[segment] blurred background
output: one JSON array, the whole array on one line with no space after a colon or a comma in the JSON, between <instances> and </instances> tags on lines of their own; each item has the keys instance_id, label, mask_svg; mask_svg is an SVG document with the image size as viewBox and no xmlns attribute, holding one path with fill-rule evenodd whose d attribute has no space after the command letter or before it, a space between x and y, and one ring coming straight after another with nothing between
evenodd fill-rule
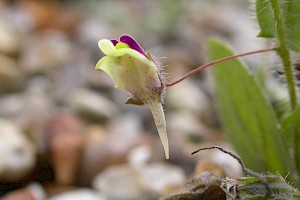
<instances>
[{"instance_id":1,"label":"blurred background","mask_svg":"<svg viewBox=\"0 0 300 200\"><path fill-rule=\"evenodd\" d=\"M165 160L163 150L150 112L144 107L123 104L129 96L126 92L114 89L111 79L103 72L94 69L96 63L103 55L97 45L98 40L103 38L116 39L123 34L129 34L163 63L169 81L174 80L190 70L207 62L206 51L206 40L210 37L217 37L229 43L240 53L260 49L261 40L256 38L258 31L251 13L249 1L230 0L72 0L0 0L0 197L6 200L74 200L78 199L93 200L132 200L139 199L148 200L157 199L195 175L207 170L222 176L236 177L241 175L239 165L232 159L217 151L204 152L191 156L191 152L201 147L215 145L231 148L223 135L218 118L212 79L208 69L177 85L167 89L165 108L170 145L170 160ZM246 63L255 68L259 60L255 57L246 58Z\"/></svg>"}]
</instances>

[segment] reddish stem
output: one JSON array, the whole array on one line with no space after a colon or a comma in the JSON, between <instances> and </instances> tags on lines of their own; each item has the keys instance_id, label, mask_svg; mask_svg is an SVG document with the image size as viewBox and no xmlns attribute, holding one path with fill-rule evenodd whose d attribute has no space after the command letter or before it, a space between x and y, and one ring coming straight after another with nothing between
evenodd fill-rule
<instances>
[{"instance_id":1,"label":"reddish stem","mask_svg":"<svg viewBox=\"0 0 300 200\"><path fill-rule=\"evenodd\" d=\"M192 75L201 71L206 68L216 64L218 64L222 62L234 59L240 57L256 54L261 53L268 52L276 50L276 48L271 48L273 49L267 49L255 51L253 51L245 53L232 56L226 57L219 59L207 64L201 66L189 72L177 80L173 82L169 83L166 84L167 88L168 87L172 86L184 80Z\"/></svg>"}]
</instances>

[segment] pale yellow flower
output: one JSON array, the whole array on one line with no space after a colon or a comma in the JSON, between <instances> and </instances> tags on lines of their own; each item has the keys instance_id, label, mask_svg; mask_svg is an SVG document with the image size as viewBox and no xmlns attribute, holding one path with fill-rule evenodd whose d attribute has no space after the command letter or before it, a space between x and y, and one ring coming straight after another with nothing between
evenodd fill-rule
<instances>
[{"instance_id":1,"label":"pale yellow flower","mask_svg":"<svg viewBox=\"0 0 300 200\"><path fill-rule=\"evenodd\" d=\"M166 158L169 159L169 150L167 133L166 128L166 124L164 112L162 104L165 90L165 86L161 78L158 68L148 52L148 55L133 38L126 35L120 36L120 41L104 39L100 40L98 44L100 49L106 55L99 60L96 66L96 69L100 69L106 72L113 80L116 88L127 90L132 96L127 102L128 104L144 105L149 108L153 116L160 138L164 148Z\"/></svg>"}]
</instances>

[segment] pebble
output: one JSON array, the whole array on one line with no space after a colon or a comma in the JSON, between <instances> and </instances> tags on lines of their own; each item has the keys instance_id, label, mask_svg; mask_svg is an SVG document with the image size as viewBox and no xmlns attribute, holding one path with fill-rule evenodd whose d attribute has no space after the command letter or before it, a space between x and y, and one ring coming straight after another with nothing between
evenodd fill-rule
<instances>
[{"instance_id":1,"label":"pebble","mask_svg":"<svg viewBox=\"0 0 300 200\"><path fill-rule=\"evenodd\" d=\"M66 94L65 104L77 113L81 115L82 117L86 117L88 119L92 119L97 121L106 120L111 118L117 114L118 112L117 106L111 101L100 94L88 89L80 88L75 88Z\"/></svg>"},{"instance_id":2,"label":"pebble","mask_svg":"<svg viewBox=\"0 0 300 200\"><path fill-rule=\"evenodd\" d=\"M63 134L65 135L58 136L53 139L49 147L55 175L55 180L57 184L64 185L72 185L76 184L78 176L78 172L81 161L83 142L81 135L73 135Z\"/></svg>"},{"instance_id":3,"label":"pebble","mask_svg":"<svg viewBox=\"0 0 300 200\"><path fill-rule=\"evenodd\" d=\"M45 200L46 196L46 193L43 187L38 183L32 182L34 183L31 183L25 187L20 189L17 189L8 193L1 198L1 200ZM5 189L3 190L1 190L1 192L5 191Z\"/></svg>"},{"instance_id":4,"label":"pebble","mask_svg":"<svg viewBox=\"0 0 300 200\"><path fill-rule=\"evenodd\" d=\"M27 74L45 73L49 72L49 70L61 67L62 66L71 60L72 56L72 46L70 40L61 32L55 31L46 31L39 34L34 34L30 37L28 37L25 43L24 43L20 60L20 64L24 70Z\"/></svg>"},{"instance_id":5,"label":"pebble","mask_svg":"<svg viewBox=\"0 0 300 200\"><path fill-rule=\"evenodd\" d=\"M185 179L186 179L185 175L183 171L180 167L174 165L163 163L152 163L154 164L149 164L145 166L146 167L140 169L140 185L151 193L155 193L159 195L159 196L164 193L164 192L176 187L183 183L184 183Z\"/></svg>"},{"instance_id":6,"label":"pebble","mask_svg":"<svg viewBox=\"0 0 300 200\"><path fill-rule=\"evenodd\" d=\"M48 147L48 151L50 155L53 165L55 176L55 180L57 184L64 185L73 185L77 182L78 174L79 167L81 162L83 147L84 142L83 141L82 128L81 121L74 116L70 114L57 114L48 124L47 135Z\"/></svg>"},{"instance_id":7,"label":"pebble","mask_svg":"<svg viewBox=\"0 0 300 200\"><path fill-rule=\"evenodd\" d=\"M210 106L210 102L209 102L207 97L200 87L197 87L193 81L189 80L186 80L173 87L169 88L167 94L166 98L166 102L170 108L177 110L183 110L188 111L197 115L197 116L201 116L205 113L209 112Z\"/></svg>"},{"instance_id":8,"label":"pebble","mask_svg":"<svg viewBox=\"0 0 300 200\"><path fill-rule=\"evenodd\" d=\"M72 190L74 191L65 192L61 194L56 195L49 198L46 200L107 200L102 195L90 189L86 189L82 188L84 189Z\"/></svg>"},{"instance_id":9,"label":"pebble","mask_svg":"<svg viewBox=\"0 0 300 200\"><path fill-rule=\"evenodd\" d=\"M36 200L30 191L22 189L18 190L17 190L9 193L2 198L0 199L5 200L22 200L20 199L25 200Z\"/></svg>"},{"instance_id":10,"label":"pebble","mask_svg":"<svg viewBox=\"0 0 300 200\"><path fill-rule=\"evenodd\" d=\"M218 150L206 150L208 151L203 151L198 153L196 157L196 159L198 155L198 162L195 168L195 170L194 174L200 174L203 172L208 171L220 176L226 177L237 178L242 176L243 175L240 164L233 157ZM220 146L226 148L224 149L229 149L231 148L227 148L228 144L224 143L221 144L216 146ZM209 144L205 146L214 146Z\"/></svg>"},{"instance_id":11,"label":"pebble","mask_svg":"<svg viewBox=\"0 0 300 200\"><path fill-rule=\"evenodd\" d=\"M112 120L109 126L109 131L115 135L117 138L117 136L128 139L132 139L133 140L137 138L143 133L142 120L139 116L134 113L124 113L114 117L114 120Z\"/></svg>"},{"instance_id":12,"label":"pebble","mask_svg":"<svg viewBox=\"0 0 300 200\"><path fill-rule=\"evenodd\" d=\"M132 166L137 167L142 166L149 162L153 153L149 145L141 145L134 148L129 152L128 157L128 163Z\"/></svg>"},{"instance_id":13,"label":"pebble","mask_svg":"<svg viewBox=\"0 0 300 200\"><path fill-rule=\"evenodd\" d=\"M211 161L219 166L221 166L223 169L226 175L226 176L230 177L235 178L241 177L243 175L241 167L237 160L235 159L231 156L220 151L212 151L212 153L210 157ZM231 152L235 153L232 151L231 151ZM224 146L223 144L222 146ZM228 149L227 147L226 149ZM229 149L230 151L230 148Z\"/></svg>"},{"instance_id":14,"label":"pebble","mask_svg":"<svg viewBox=\"0 0 300 200\"><path fill-rule=\"evenodd\" d=\"M0 128L1 132L0 137L0 179L3 181L19 181L29 174L35 165L36 161L36 149L29 140L25 137L23 132L16 126L15 126L13 122L2 119L0 119Z\"/></svg>"},{"instance_id":15,"label":"pebble","mask_svg":"<svg viewBox=\"0 0 300 200\"><path fill-rule=\"evenodd\" d=\"M122 136L115 137L108 132L105 128L99 125L94 125L86 128L85 133L85 141L82 155L82 159L79 174L79 179L78 184L85 186L90 185L93 178L100 172L104 169L113 165L123 163L127 161L127 156L128 152L132 149L136 142L136 140L127 140L121 137Z\"/></svg>"},{"instance_id":16,"label":"pebble","mask_svg":"<svg viewBox=\"0 0 300 200\"><path fill-rule=\"evenodd\" d=\"M21 93L17 93L9 95L4 96L0 101L0 108L4 108L3 116L8 119L12 120L25 131L26 134L38 148L40 152L45 152L45 142L44 137L46 124L53 114L57 112L57 108L49 95L46 90L42 89L43 82L37 81L34 87L29 86Z\"/></svg>"},{"instance_id":17,"label":"pebble","mask_svg":"<svg viewBox=\"0 0 300 200\"><path fill-rule=\"evenodd\" d=\"M3 55L0 54L0 91L7 92L15 92L20 90L21 89L22 89L24 78L22 75L22 70L18 68L17 64L15 60L7 56ZM1 39L1 35L0 37Z\"/></svg>"},{"instance_id":18,"label":"pebble","mask_svg":"<svg viewBox=\"0 0 300 200\"><path fill-rule=\"evenodd\" d=\"M6 21L1 17L0 24L0 52L1 52L7 55L12 55L16 53L19 50L20 46L20 37L18 37L17 33L12 30L12 28L8 22Z\"/></svg>"},{"instance_id":19,"label":"pebble","mask_svg":"<svg viewBox=\"0 0 300 200\"><path fill-rule=\"evenodd\" d=\"M199 137L203 137L208 134L208 131L206 127L202 124L201 123L193 113L186 111L178 111L176 112L170 112L167 116L168 126L169 132L170 132L181 135L181 138L184 137L186 138L189 135L196 135Z\"/></svg>"},{"instance_id":20,"label":"pebble","mask_svg":"<svg viewBox=\"0 0 300 200\"><path fill-rule=\"evenodd\" d=\"M153 163L138 168L132 167L128 165L122 165L111 167L103 171L98 175L95 178L92 185L95 189L105 195L108 199L113 200L121 199L126 200L134 200L143 199L145 200L156 199L160 197L164 191L179 185L185 181L185 176L183 172L179 167L168 164L162 163Z\"/></svg>"},{"instance_id":21,"label":"pebble","mask_svg":"<svg viewBox=\"0 0 300 200\"><path fill-rule=\"evenodd\" d=\"M23 96L18 93L13 93L13 94L2 96L4 97L0 98L0 104L1 116L6 118L14 118L18 115L19 115L26 105L26 104L23 99Z\"/></svg>"},{"instance_id":22,"label":"pebble","mask_svg":"<svg viewBox=\"0 0 300 200\"><path fill-rule=\"evenodd\" d=\"M215 175L208 172L204 172L189 180L188 182L161 198L159 199L162 200L171 200L186 199L191 200L195 199L200 200L226 200L226 193L222 190L221 185L223 183L225 179L221 177Z\"/></svg>"},{"instance_id":23,"label":"pebble","mask_svg":"<svg viewBox=\"0 0 300 200\"><path fill-rule=\"evenodd\" d=\"M198 162L195 168L195 174L201 174L203 172L207 172L207 171L215 175L222 176L226 176L226 174L223 167L213 162L208 159L203 159Z\"/></svg>"}]
</instances>

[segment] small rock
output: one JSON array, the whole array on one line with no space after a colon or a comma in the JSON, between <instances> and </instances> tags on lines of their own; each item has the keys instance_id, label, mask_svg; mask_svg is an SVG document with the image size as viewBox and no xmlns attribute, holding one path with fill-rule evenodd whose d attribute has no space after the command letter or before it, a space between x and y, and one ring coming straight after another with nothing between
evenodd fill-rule
<instances>
[{"instance_id":1,"label":"small rock","mask_svg":"<svg viewBox=\"0 0 300 200\"><path fill-rule=\"evenodd\" d=\"M89 18L82 20L78 27L77 26L77 31L80 42L81 41L86 45L90 46L95 48L95 50L98 50L98 46L94 44L97 44L100 38L106 38L111 37L111 33L110 35L109 30L110 27L105 23L103 23L103 21L96 20L93 18Z\"/></svg>"},{"instance_id":2,"label":"small rock","mask_svg":"<svg viewBox=\"0 0 300 200\"><path fill-rule=\"evenodd\" d=\"M187 80L185 80L179 84L175 87L171 87L168 91L168 94L166 98L167 104L172 108L176 110L186 110L195 114L199 116L203 116L203 113L209 112L210 106L210 104L207 97L204 92L191 81Z\"/></svg>"},{"instance_id":3,"label":"small rock","mask_svg":"<svg viewBox=\"0 0 300 200\"><path fill-rule=\"evenodd\" d=\"M218 166L222 166L223 169L226 175L226 176L236 178L241 177L243 173L240 165L236 159L235 160L232 156L222 153L224 152L218 151L212 151L211 154L210 158L212 162L216 163ZM222 146L224 146L223 144Z\"/></svg>"},{"instance_id":4,"label":"small rock","mask_svg":"<svg viewBox=\"0 0 300 200\"><path fill-rule=\"evenodd\" d=\"M62 66L71 60L72 56L72 47L71 43L64 33L52 31L45 32L40 35L32 35L32 37L28 38L24 44L22 51L21 58L21 65L26 72L30 74L39 73L45 73L52 69L54 69Z\"/></svg>"},{"instance_id":5,"label":"small rock","mask_svg":"<svg viewBox=\"0 0 300 200\"><path fill-rule=\"evenodd\" d=\"M79 22L81 18L80 10L76 9L75 10L75 6L71 6L74 4L69 4L65 5L65 2L57 1L52 1L48 2L42 1L34 1L28 0L30 1L22 1L18 2L20 7L27 13L34 23L36 29L41 30L57 30L61 32L74 33L75 29Z\"/></svg>"},{"instance_id":6,"label":"small rock","mask_svg":"<svg viewBox=\"0 0 300 200\"><path fill-rule=\"evenodd\" d=\"M232 157L220 151L216 150L212 151L202 151L202 153L198 153L199 158L201 157L198 162L195 169L195 174L199 174L203 172L208 171L215 174L215 175L232 177L234 178L241 177L243 173L240 165L237 160L236 160ZM226 146L226 144L222 144L218 146Z\"/></svg>"},{"instance_id":7,"label":"small rock","mask_svg":"<svg viewBox=\"0 0 300 200\"><path fill-rule=\"evenodd\" d=\"M25 189L19 189L21 190L14 191L9 193L2 198L0 199L3 200L37 200L30 191L29 191Z\"/></svg>"},{"instance_id":8,"label":"small rock","mask_svg":"<svg viewBox=\"0 0 300 200\"><path fill-rule=\"evenodd\" d=\"M83 130L82 124L80 120L75 116L71 114L67 113L59 113L51 119L49 121L47 125L46 137L47 141L51 141L54 138L59 137L63 135L73 135L71 136L77 135L81 135Z\"/></svg>"},{"instance_id":9,"label":"small rock","mask_svg":"<svg viewBox=\"0 0 300 200\"><path fill-rule=\"evenodd\" d=\"M49 96L47 92L40 89L41 82L36 82L35 88L29 88L21 93L16 93L9 95L7 95L0 99L0 109L4 112L0 112L2 117L13 121L25 131L27 138L30 138L34 145L38 147L39 151L44 152L45 150L45 142L44 138L45 130L45 126L47 122L50 118L56 112L56 108L53 101Z\"/></svg>"},{"instance_id":10,"label":"small rock","mask_svg":"<svg viewBox=\"0 0 300 200\"><path fill-rule=\"evenodd\" d=\"M41 187L43 186L37 183L32 183L26 187L26 190L30 191L35 200L44 200L46 197L47 196L45 191L43 187Z\"/></svg>"},{"instance_id":11,"label":"small rock","mask_svg":"<svg viewBox=\"0 0 300 200\"><path fill-rule=\"evenodd\" d=\"M111 166L109 165L114 165L126 162L127 160L127 156L128 152L132 149L135 144L136 146L136 140L127 140L122 138L121 136L115 137L109 134L103 127L99 126L92 126L87 128L85 132L85 141L82 158L80 169L79 178L79 184L85 186L90 184L92 179L101 171L105 168Z\"/></svg>"},{"instance_id":12,"label":"small rock","mask_svg":"<svg viewBox=\"0 0 300 200\"><path fill-rule=\"evenodd\" d=\"M9 5L3 11L0 11L1 15L1 19L2 19L7 23L9 23L9 31L13 31L14 35L18 36L16 41L14 42L18 43L16 47L20 48L20 46L22 43L23 36L29 34L33 31L34 26L33 19L19 6L15 4L11 5ZM16 2L17 4L21 2ZM18 50L20 49L15 49Z\"/></svg>"},{"instance_id":13,"label":"small rock","mask_svg":"<svg viewBox=\"0 0 300 200\"><path fill-rule=\"evenodd\" d=\"M0 90L4 91L5 92L14 92L22 88L24 78L22 75L22 70L17 67L17 65L16 61L10 58L0 54ZM1 35L0 37L1 39Z\"/></svg>"},{"instance_id":14,"label":"small rock","mask_svg":"<svg viewBox=\"0 0 300 200\"><path fill-rule=\"evenodd\" d=\"M83 142L82 129L80 121L74 116L65 114L62 114L55 117L49 122L47 134L48 138L48 150L50 154L53 164L56 183L64 185L71 185L76 183L78 175L79 165L80 165L83 146Z\"/></svg>"},{"instance_id":15,"label":"small rock","mask_svg":"<svg viewBox=\"0 0 300 200\"><path fill-rule=\"evenodd\" d=\"M151 160L152 153L153 153L151 149L148 145L141 145L133 149L129 152L128 158L128 162L129 162L131 166L138 167L145 165L145 164Z\"/></svg>"},{"instance_id":16,"label":"small rock","mask_svg":"<svg viewBox=\"0 0 300 200\"><path fill-rule=\"evenodd\" d=\"M115 106L113 102L110 101L101 95L97 93L87 89L81 88L77 88L67 93L65 101L66 105L81 115L88 118L91 118L98 121L102 119L108 119L114 116L118 111L117 107Z\"/></svg>"},{"instance_id":17,"label":"small rock","mask_svg":"<svg viewBox=\"0 0 300 200\"><path fill-rule=\"evenodd\" d=\"M18 34L12 30L12 28L9 23L4 21L2 17L1 16L0 25L0 52L6 54L6 55L10 55L15 54L18 50L20 46L20 37L18 37Z\"/></svg>"},{"instance_id":18,"label":"small rock","mask_svg":"<svg viewBox=\"0 0 300 200\"><path fill-rule=\"evenodd\" d=\"M93 182L93 187L107 197L108 199L113 200L121 199L126 200L145 199L143 200L152 199L156 199L166 190L177 185L182 184L185 179L185 175L181 169L175 166L161 163L157 163L137 168L131 167L127 165L122 165L118 166L110 167L105 170L98 175L96 177Z\"/></svg>"},{"instance_id":19,"label":"small rock","mask_svg":"<svg viewBox=\"0 0 300 200\"><path fill-rule=\"evenodd\" d=\"M100 192L106 197L111 200L138 200L142 199L146 200L150 199L146 193L146 191L142 187L139 182L139 177L138 179L139 173L135 169L125 165L122 166L112 166L108 168L95 177L92 185L96 190Z\"/></svg>"},{"instance_id":20,"label":"small rock","mask_svg":"<svg viewBox=\"0 0 300 200\"><path fill-rule=\"evenodd\" d=\"M0 104L1 116L7 119L8 118L14 118L23 110L26 105L26 102L24 102L24 99L22 95L14 93L15 94L6 95L1 98L0 99Z\"/></svg>"},{"instance_id":21,"label":"small rock","mask_svg":"<svg viewBox=\"0 0 300 200\"><path fill-rule=\"evenodd\" d=\"M209 132L207 128L202 124L201 123L193 113L186 111L179 111L177 112L170 112L167 116L167 117L169 132L180 134L183 139L187 139L186 137L190 135L194 135L200 137L205 137Z\"/></svg>"},{"instance_id":22,"label":"small rock","mask_svg":"<svg viewBox=\"0 0 300 200\"><path fill-rule=\"evenodd\" d=\"M226 175L223 168L215 163L211 161L208 159L204 159L200 161L199 161L196 166L195 173L196 174L201 174L203 172L207 172L207 171L216 175L221 176L226 176Z\"/></svg>"},{"instance_id":23,"label":"small rock","mask_svg":"<svg viewBox=\"0 0 300 200\"><path fill-rule=\"evenodd\" d=\"M57 195L54 196L50 198L47 199L50 200L107 200L102 195L92 190L88 189L80 189L76 190L67 192Z\"/></svg>"},{"instance_id":24,"label":"small rock","mask_svg":"<svg viewBox=\"0 0 300 200\"><path fill-rule=\"evenodd\" d=\"M36 161L36 150L30 141L25 137L23 132L11 122L0 119L0 153L1 151L0 158L0 179L3 181L19 181L23 179L27 175L30 173L34 166Z\"/></svg>"},{"instance_id":25,"label":"small rock","mask_svg":"<svg viewBox=\"0 0 300 200\"><path fill-rule=\"evenodd\" d=\"M176 200L180 199L193 200L226 200L226 193L222 190L221 185L222 183L225 179L221 177L216 176L207 172L201 173L203 174L198 175L190 180L185 184L180 187L180 188L173 191L169 194L159 199L162 200Z\"/></svg>"},{"instance_id":26,"label":"small rock","mask_svg":"<svg viewBox=\"0 0 300 200\"><path fill-rule=\"evenodd\" d=\"M143 132L144 131L142 125L142 120L139 116L134 114L135 113L125 113L127 114L117 115L113 120L112 119L109 127L110 132L114 134L117 138L117 136L128 139L132 139L133 140L140 136Z\"/></svg>"},{"instance_id":27,"label":"small rock","mask_svg":"<svg viewBox=\"0 0 300 200\"><path fill-rule=\"evenodd\" d=\"M182 169L174 165L167 164L163 163L156 163L152 164L149 164L140 170L140 185L151 193L155 193L159 196L165 192L165 191L169 190L178 186L184 182L186 178L184 173Z\"/></svg>"},{"instance_id":28,"label":"small rock","mask_svg":"<svg viewBox=\"0 0 300 200\"><path fill-rule=\"evenodd\" d=\"M58 136L53 138L49 148L50 148L51 159L52 159L55 176L55 180L57 184L66 185L72 185L76 183L78 176L79 164L80 166L83 145L83 141L81 135L73 135L63 134L65 135Z\"/></svg>"}]
</instances>

